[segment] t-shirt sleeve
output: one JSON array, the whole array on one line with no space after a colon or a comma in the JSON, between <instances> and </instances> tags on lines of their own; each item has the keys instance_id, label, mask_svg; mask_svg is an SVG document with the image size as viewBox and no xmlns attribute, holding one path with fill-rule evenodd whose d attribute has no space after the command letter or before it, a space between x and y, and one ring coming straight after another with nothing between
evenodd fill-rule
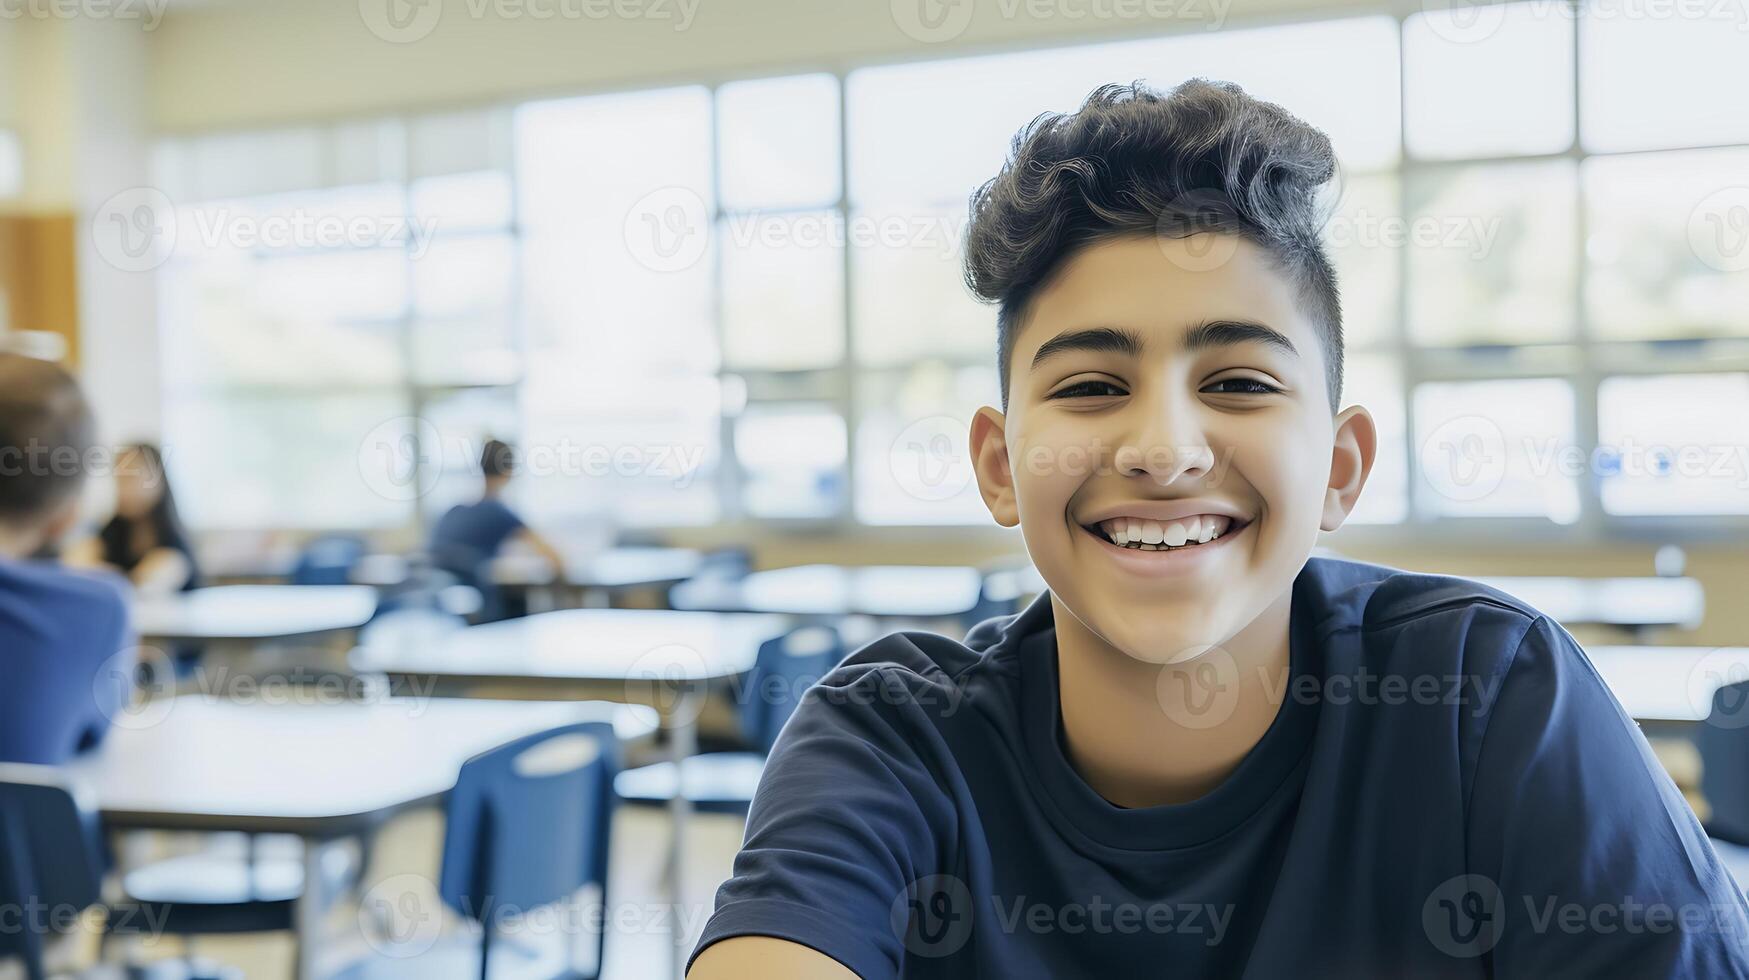
<instances>
[{"instance_id":1,"label":"t-shirt sleeve","mask_svg":"<svg viewBox=\"0 0 1749 980\"><path fill-rule=\"evenodd\" d=\"M1469 805L1467 881L1441 886L1452 894L1428 897L1429 935L1448 925L1452 934L1442 936L1490 959L1497 976L1749 977L1749 907L1714 852L1691 809L1572 637L1544 616L1529 627L1507 666L1482 736Z\"/></svg>"},{"instance_id":2,"label":"t-shirt sleeve","mask_svg":"<svg viewBox=\"0 0 1749 980\"><path fill-rule=\"evenodd\" d=\"M138 662L137 645L126 602L118 595L107 596L101 611L95 610L89 621L94 624L90 654L92 661L90 690L92 708L85 713L85 723L77 736L75 751L84 752L94 748L102 742L117 715L126 709L134 689L133 677ZM97 676L98 672L105 672L105 676Z\"/></svg>"},{"instance_id":3,"label":"t-shirt sleeve","mask_svg":"<svg viewBox=\"0 0 1749 980\"><path fill-rule=\"evenodd\" d=\"M948 796L920 755L934 734L913 699L892 696L908 687L903 669L845 666L838 669L803 699L772 750L750 810L743 846L735 860L732 877L718 890L716 908L692 956L723 939L746 935L770 936L802 944L833 958L866 980L897 977L902 957L902 935L892 925L893 909L916 881L934 873L944 848L930 828L954 827Z\"/></svg>"}]
</instances>

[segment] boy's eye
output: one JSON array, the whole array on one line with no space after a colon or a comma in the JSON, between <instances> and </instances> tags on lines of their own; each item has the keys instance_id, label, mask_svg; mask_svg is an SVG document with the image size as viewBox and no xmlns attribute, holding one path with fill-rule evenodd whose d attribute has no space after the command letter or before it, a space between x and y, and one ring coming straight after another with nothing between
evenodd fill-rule
<instances>
[{"instance_id":1,"label":"boy's eye","mask_svg":"<svg viewBox=\"0 0 1749 980\"><path fill-rule=\"evenodd\" d=\"M1053 393L1050 397L1054 399L1084 397L1093 397L1117 395L1121 396L1127 393L1120 387L1108 381L1096 380L1086 380L1067 386Z\"/></svg>"},{"instance_id":2,"label":"boy's eye","mask_svg":"<svg viewBox=\"0 0 1749 980\"><path fill-rule=\"evenodd\" d=\"M1203 389L1205 392L1218 393L1270 394L1279 393L1281 389L1253 378L1235 377L1220 380ZM1223 390L1223 386L1235 386Z\"/></svg>"}]
</instances>

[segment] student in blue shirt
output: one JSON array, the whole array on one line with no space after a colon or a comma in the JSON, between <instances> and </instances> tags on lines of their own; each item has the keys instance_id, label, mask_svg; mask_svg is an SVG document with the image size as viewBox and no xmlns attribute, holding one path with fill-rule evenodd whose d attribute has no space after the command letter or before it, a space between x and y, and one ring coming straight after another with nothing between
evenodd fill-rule
<instances>
[{"instance_id":1,"label":"student in blue shirt","mask_svg":"<svg viewBox=\"0 0 1749 980\"><path fill-rule=\"evenodd\" d=\"M548 541L528 527L502 498L505 490L516 472L515 448L499 440L488 440L482 451L480 465L484 481L482 497L478 502L454 506L440 518L432 533L429 548L434 564L481 590L488 600L488 619L501 618L505 613L500 598L483 572L485 565L501 553L506 544L515 541L540 555L557 571L563 568L563 557Z\"/></svg>"},{"instance_id":2,"label":"student in blue shirt","mask_svg":"<svg viewBox=\"0 0 1749 980\"><path fill-rule=\"evenodd\" d=\"M79 488L94 457L94 424L87 404L72 377L48 362L0 352L0 762L58 764L100 742L131 684L134 656L121 580L109 575L71 571L52 563L25 558L59 539L75 522Z\"/></svg>"},{"instance_id":3,"label":"student in blue shirt","mask_svg":"<svg viewBox=\"0 0 1749 980\"><path fill-rule=\"evenodd\" d=\"M1163 94L1140 86L1104 86L1075 114L1041 116L1018 137L1006 167L974 196L965 252L969 286L998 306L1002 407L977 412L969 444L982 496L998 524L1018 527L1049 591L1017 616L984 621L961 643L923 632L892 635L854 654L804 700L771 754L735 864L689 967L691 978L1236 977L1749 977L1749 910L1682 797L1567 631L1519 601L1475 582L1311 555L1319 532L1336 530L1353 510L1376 455L1377 430L1363 407L1341 409L1342 347L1337 282L1319 236L1336 159L1324 134L1230 84L1193 80Z\"/></svg>"}]
</instances>

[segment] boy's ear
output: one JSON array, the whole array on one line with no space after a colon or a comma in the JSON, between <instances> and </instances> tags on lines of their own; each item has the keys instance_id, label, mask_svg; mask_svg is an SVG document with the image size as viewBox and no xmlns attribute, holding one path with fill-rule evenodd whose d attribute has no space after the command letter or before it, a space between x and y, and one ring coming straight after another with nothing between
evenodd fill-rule
<instances>
[{"instance_id":1,"label":"boy's ear","mask_svg":"<svg viewBox=\"0 0 1749 980\"><path fill-rule=\"evenodd\" d=\"M979 409L972 419L969 436L969 449L981 495L994 519L1003 527L1016 527L1019 522L1017 503L1005 434L1005 416L990 405Z\"/></svg>"},{"instance_id":2,"label":"boy's ear","mask_svg":"<svg viewBox=\"0 0 1749 980\"><path fill-rule=\"evenodd\" d=\"M58 543L77 525L80 511L80 498L75 494L55 507L41 524L44 542L51 544Z\"/></svg>"},{"instance_id":3,"label":"boy's ear","mask_svg":"<svg viewBox=\"0 0 1749 980\"><path fill-rule=\"evenodd\" d=\"M1324 501L1321 525L1323 531L1336 531L1353 510L1374 463L1377 447L1376 427L1370 415L1363 407L1356 405L1343 410L1336 418L1329 479Z\"/></svg>"}]
</instances>

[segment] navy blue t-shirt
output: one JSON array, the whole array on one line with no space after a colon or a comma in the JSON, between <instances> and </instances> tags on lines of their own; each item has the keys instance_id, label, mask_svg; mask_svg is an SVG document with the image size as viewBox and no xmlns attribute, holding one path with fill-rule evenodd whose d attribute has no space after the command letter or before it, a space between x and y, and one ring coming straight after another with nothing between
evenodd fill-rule
<instances>
[{"instance_id":1,"label":"navy blue t-shirt","mask_svg":"<svg viewBox=\"0 0 1749 980\"><path fill-rule=\"evenodd\" d=\"M892 634L851 656L806 697L775 746L751 810L743 846L697 949L739 934L774 936L815 948L869 980L896 977L1456 977L1519 976L1749 977L1749 910L1684 800L1569 633L1518 600L1471 581L1314 556L1292 587L1289 682L1274 722L1227 779L1203 797L1184 804L1125 809L1106 802L1075 771L1061 743L1053 613L1046 595L1017 616L983 622L962 643L922 632Z\"/></svg>"},{"instance_id":2,"label":"navy blue t-shirt","mask_svg":"<svg viewBox=\"0 0 1749 980\"><path fill-rule=\"evenodd\" d=\"M438 564L472 582L481 564L496 557L506 542L524 526L524 522L501 500L490 498L474 503L455 506L441 518L433 531L430 550Z\"/></svg>"},{"instance_id":3,"label":"navy blue t-shirt","mask_svg":"<svg viewBox=\"0 0 1749 980\"><path fill-rule=\"evenodd\" d=\"M75 571L47 562L0 559L0 761L56 765L99 743L132 683L134 651L122 581L111 575Z\"/></svg>"}]
</instances>

